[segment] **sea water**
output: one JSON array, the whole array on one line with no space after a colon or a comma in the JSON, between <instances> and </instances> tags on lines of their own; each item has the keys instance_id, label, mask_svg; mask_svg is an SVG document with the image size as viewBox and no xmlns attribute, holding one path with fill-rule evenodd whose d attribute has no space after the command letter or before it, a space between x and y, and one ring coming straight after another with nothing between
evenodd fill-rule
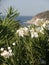
<instances>
[{"instance_id":1,"label":"sea water","mask_svg":"<svg viewBox=\"0 0 49 65\"><path fill-rule=\"evenodd\" d=\"M29 20L31 20L33 16L19 16L15 18L15 20L19 20L20 25L24 26L28 26L30 24L25 23Z\"/></svg>"}]
</instances>

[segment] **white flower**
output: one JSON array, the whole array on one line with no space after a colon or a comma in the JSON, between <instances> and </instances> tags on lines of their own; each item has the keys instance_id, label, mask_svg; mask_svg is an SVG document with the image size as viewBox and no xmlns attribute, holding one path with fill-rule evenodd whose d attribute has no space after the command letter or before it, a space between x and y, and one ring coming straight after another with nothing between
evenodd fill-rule
<instances>
[{"instance_id":1,"label":"white flower","mask_svg":"<svg viewBox=\"0 0 49 65\"><path fill-rule=\"evenodd\" d=\"M34 32L34 28L33 27L30 31L30 32Z\"/></svg>"},{"instance_id":2,"label":"white flower","mask_svg":"<svg viewBox=\"0 0 49 65\"><path fill-rule=\"evenodd\" d=\"M23 28L24 35L28 35L28 28L26 27Z\"/></svg>"},{"instance_id":3,"label":"white flower","mask_svg":"<svg viewBox=\"0 0 49 65\"><path fill-rule=\"evenodd\" d=\"M10 47L8 47L8 50L12 48Z\"/></svg>"},{"instance_id":4,"label":"white flower","mask_svg":"<svg viewBox=\"0 0 49 65\"><path fill-rule=\"evenodd\" d=\"M9 51L11 54L12 50L12 49L10 49Z\"/></svg>"},{"instance_id":5,"label":"white flower","mask_svg":"<svg viewBox=\"0 0 49 65\"><path fill-rule=\"evenodd\" d=\"M31 32L31 38L36 37L38 37L38 33L36 32Z\"/></svg>"},{"instance_id":6,"label":"white flower","mask_svg":"<svg viewBox=\"0 0 49 65\"><path fill-rule=\"evenodd\" d=\"M42 26L41 27L40 31L41 29L43 31L44 30Z\"/></svg>"},{"instance_id":7,"label":"white flower","mask_svg":"<svg viewBox=\"0 0 49 65\"><path fill-rule=\"evenodd\" d=\"M36 37L38 37L38 33L34 31L34 28L33 28L30 30L31 38Z\"/></svg>"},{"instance_id":8,"label":"white flower","mask_svg":"<svg viewBox=\"0 0 49 65\"><path fill-rule=\"evenodd\" d=\"M19 33L20 34L18 35L23 37L24 35L24 33L22 29Z\"/></svg>"},{"instance_id":9,"label":"white flower","mask_svg":"<svg viewBox=\"0 0 49 65\"><path fill-rule=\"evenodd\" d=\"M43 27L45 28L46 26L45 22L42 26Z\"/></svg>"},{"instance_id":10,"label":"white flower","mask_svg":"<svg viewBox=\"0 0 49 65\"><path fill-rule=\"evenodd\" d=\"M9 52L9 57L13 55L13 53Z\"/></svg>"},{"instance_id":11,"label":"white flower","mask_svg":"<svg viewBox=\"0 0 49 65\"><path fill-rule=\"evenodd\" d=\"M14 41L13 46L15 46L15 42Z\"/></svg>"},{"instance_id":12,"label":"white flower","mask_svg":"<svg viewBox=\"0 0 49 65\"><path fill-rule=\"evenodd\" d=\"M45 33L43 32L44 30L42 26L41 25L41 29L38 31L43 34Z\"/></svg>"},{"instance_id":13,"label":"white flower","mask_svg":"<svg viewBox=\"0 0 49 65\"><path fill-rule=\"evenodd\" d=\"M31 38L35 37L34 36L33 32L32 34L31 32Z\"/></svg>"},{"instance_id":14,"label":"white flower","mask_svg":"<svg viewBox=\"0 0 49 65\"><path fill-rule=\"evenodd\" d=\"M24 35L23 28L19 28L21 29L17 30L18 35L23 37Z\"/></svg>"},{"instance_id":15,"label":"white flower","mask_svg":"<svg viewBox=\"0 0 49 65\"><path fill-rule=\"evenodd\" d=\"M16 34L17 32L19 36L24 37L24 35L28 35L28 28L26 27L22 28L18 29L20 30L17 30Z\"/></svg>"},{"instance_id":16,"label":"white flower","mask_svg":"<svg viewBox=\"0 0 49 65\"><path fill-rule=\"evenodd\" d=\"M38 33L36 32L34 32L34 37L38 37Z\"/></svg>"},{"instance_id":17,"label":"white flower","mask_svg":"<svg viewBox=\"0 0 49 65\"><path fill-rule=\"evenodd\" d=\"M45 33L41 30L40 29L40 33L44 34Z\"/></svg>"},{"instance_id":18,"label":"white flower","mask_svg":"<svg viewBox=\"0 0 49 65\"><path fill-rule=\"evenodd\" d=\"M4 49L5 48L1 48L0 50L3 51Z\"/></svg>"},{"instance_id":19,"label":"white flower","mask_svg":"<svg viewBox=\"0 0 49 65\"><path fill-rule=\"evenodd\" d=\"M45 23L48 24L49 22L47 19Z\"/></svg>"},{"instance_id":20,"label":"white flower","mask_svg":"<svg viewBox=\"0 0 49 65\"><path fill-rule=\"evenodd\" d=\"M39 27L35 29L37 33L38 32L40 32L38 31L42 28Z\"/></svg>"},{"instance_id":21,"label":"white flower","mask_svg":"<svg viewBox=\"0 0 49 65\"><path fill-rule=\"evenodd\" d=\"M23 30L28 31L28 28L26 27L24 27Z\"/></svg>"},{"instance_id":22,"label":"white flower","mask_svg":"<svg viewBox=\"0 0 49 65\"><path fill-rule=\"evenodd\" d=\"M1 57L2 56L6 58L10 57L9 56L9 51L8 53L5 49L4 52L1 53Z\"/></svg>"},{"instance_id":23,"label":"white flower","mask_svg":"<svg viewBox=\"0 0 49 65\"><path fill-rule=\"evenodd\" d=\"M12 50L11 48L8 52L9 52L9 56L12 56L13 55Z\"/></svg>"},{"instance_id":24,"label":"white flower","mask_svg":"<svg viewBox=\"0 0 49 65\"><path fill-rule=\"evenodd\" d=\"M8 57L12 56L12 53L10 53L6 50L5 50L1 53L1 57L2 56L6 58L10 58Z\"/></svg>"}]
</instances>

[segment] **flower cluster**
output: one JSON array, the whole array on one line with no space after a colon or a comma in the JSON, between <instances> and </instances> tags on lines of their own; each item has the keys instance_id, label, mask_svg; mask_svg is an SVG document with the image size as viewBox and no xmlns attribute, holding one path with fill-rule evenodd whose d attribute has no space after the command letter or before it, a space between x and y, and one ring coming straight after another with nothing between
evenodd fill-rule
<instances>
[{"instance_id":1,"label":"flower cluster","mask_svg":"<svg viewBox=\"0 0 49 65\"><path fill-rule=\"evenodd\" d=\"M0 51L1 51L0 55L6 58L8 58L13 55L13 54L12 50L10 46L8 46L6 51L4 48L1 48ZM13 43L13 47L15 44L16 43Z\"/></svg>"},{"instance_id":2,"label":"flower cluster","mask_svg":"<svg viewBox=\"0 0 49 65\"><path fill-rule=\"evenodd\" d=\"M36 37L38 37L38 33L34 31L34 28L30 29L26 27L22 28L19 28L21 29L17 30L18 35L23 37L28 35L30 31L31 37L31 38Z\"/></svg>"},{"instance_id":3,"label":"flower cluster","mask_svg":"<svg viewBox=\"0 0 49 65\"><path fill-rule=\"evenodd\" d=\"M18 33L18 35L23 37L24 35L28 35L28 28L26 27L22 28L19 29L19 31L18 29L16 33Z\"/></svg>"},{"instance_id":4,"label":"flower cluster","mask_svg":"<svg viewBox=\"0 0 49 65\"><path fill-rule=\"evenodd\" d=\"M18 29L16 33L20 36L23 37L29 35L29 31L30 32L31 38L36 37L38 37L38 32L33 29L35 28L30 29L26 27L22 28L19 29L19 31ZM42 30L39 31L42 32Z\"/></svg>"},{"instance_id":5,"label":"flower cluster","mask_svg":"<svg viewBox=\"0 0 49 65\"><path fill-rule=\"evenodd\" d=\"M35 51L34 49L35 49L36 46L37 48L43 48L40 46L41 43L42 45L45 44L45 41L47 42L47 39L45 40L45 38L47 38L45 34L46 34L45 31L44 31L45 29L43 29L47 27L49 29L48 25L49 26L49 21L43 22L41 26L39 25L39 26L28 26L28 27L22 27L18 29L16 32L16 36L18 36L18 38L16 37L16 39L17 41L16 42L17 43L17 46L15 46L16 45L15 42L11 45L11 47L9 46L6 49L1 47L1 49L0 49L0 56L3 56L4 58L7 58L11 60L10 58L13 58L13 60L12 61L14 60L14 62L19 62L20 60L23 60L21 61L22 65L27 64L28 63L28 60L29 60L29 64L32 64L35 60L33 60L35 58L33 57L34 56L34 53L35 53L36 56L38 54L38 50ZM29 58L24 60L24 57L23 56L25 56L26 53L26 58ZM39 45L35 43L39 43ZM37 56L38 58L40 55ZM39 21L39 19L36 20ZM36 51L37 51L37 54L36 54ZM15 57L16 57L16 60L15 60ZM32 60L29 59L31 58ZM43 21L43 19L41 21ZM41 51L41 49L39 49ZM30 52L28 53L28 51ZM10 64L9 61L8 62ZM35 46L35 47L32 46ZM30 41L32 41L30 42ZM33 52L35 52L33 53ZM19 57L21 57L19 58ZM40 60L38 59L38 60ZM36 61L36 62L38 62ZM45 37L44 36L45 36ZM20 38L19 37L20 37ZM44 38L43 37L44 37ZM18 39L19 38L19 39ZM49 40L49 39L48 40ZM14 47L13 47L14 46ZM33 47L33 48L32 47ZM42 50L43 51L43 50ZM27 52L27 53L26 52ZM42 53L43 54L43 53ZM13 57L14 57L14 58ZM33 60L33 61L32 60ZM22 63L23 62L23 63ZM15 65L16 65L16 64ZM18 65L18 64L17 65Z\"/></svg>"},{"instance_id":6,"label":"flower cluster","mask_svg":"<svg viewBox=\"0 0 49 65\"><path fill-rule=\"evenodd\" d=\"M21 28L16 31L18 32L16 32L19 36L24 37L25 35L29 35L29 31L31 35L31 38L36 37L38 37L38 33L40 33L44 34L44 28L46 28L46 26L49 28L47 25L49 25L49 21L45 20L47 21L43 22L41 26L35 27L35 29L32 27L30 30L30 26ZM38 22L40 20L42 23L43 19L37 19Z\"/></svg>"},{"instance_id":7,"label":"flower cluster","mask_svg":"<svg viewBox=\"0 0 49 65\"><path fill-rule=\"evenodd\" d=\"M35 24L37 26L44 24L43 26L46 26L44 25L49 23L49 20L48 20L41 18L36 18L34 22L32 23Z\"/></svg>"},{"instance_id":8,"label":"flower cluster","mask_svg":"<svg viewBox=\"0 0 49 65\"><path fill-rule=\"evenodd\" d=\"M38 33L34 31L33 27L30 31L31 37L31 38L36 37L37 38L38 37Z\"/></svg>"}]
</instances>

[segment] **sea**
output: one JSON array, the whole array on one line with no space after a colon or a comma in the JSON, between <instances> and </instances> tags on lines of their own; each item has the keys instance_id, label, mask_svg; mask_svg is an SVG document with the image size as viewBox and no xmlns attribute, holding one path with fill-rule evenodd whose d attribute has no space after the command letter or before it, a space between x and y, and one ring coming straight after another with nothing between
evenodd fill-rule
<instances>
[{"instance_id":1,"label":"sea","mask_svg":"<svg viewBox=\"0 0 49 65\"><path fill-rule=\"evenodd\" d=\"M27 26L30 25L26 23L27 21L32 19L34 17L32 16L19 16L15 18L15 20L19 20L19 24L23 26Z\"/></svg>"},{"instance_id":2,"label":"sea","mask_svg":"<svg viewBox=\"0 0 49 65\"><path fill-rule=\"evenodd\" d=\"M30 25L26 23L27 21L32 19L34 17L32 16L17 16L19 17L15 17L14 20L18 20L19 24L22 26L27 26ZM2 18L5 18L7 16L2 16Z\"/></svg>"}]
</instances>

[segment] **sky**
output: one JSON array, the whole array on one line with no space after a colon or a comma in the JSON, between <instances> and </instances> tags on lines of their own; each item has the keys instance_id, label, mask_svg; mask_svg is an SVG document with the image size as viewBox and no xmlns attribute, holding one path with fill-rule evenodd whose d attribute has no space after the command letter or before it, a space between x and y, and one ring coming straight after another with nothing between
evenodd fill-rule
<instances>
[{"instance_id":1,"label":"sky","mask_svg":"<svg viewBox=\"0 0 49 65\"><path fill-rule=\"evenodd\" d=\"M9 8L8 7L12 6L14 9L18 9L19 13L20 11L20 16L33 16L41 12L49 10L49 0L1 0L0 3L0 12L4 12L4 16L5 14L5 10Z\"/></svg>"}]
</instances>

